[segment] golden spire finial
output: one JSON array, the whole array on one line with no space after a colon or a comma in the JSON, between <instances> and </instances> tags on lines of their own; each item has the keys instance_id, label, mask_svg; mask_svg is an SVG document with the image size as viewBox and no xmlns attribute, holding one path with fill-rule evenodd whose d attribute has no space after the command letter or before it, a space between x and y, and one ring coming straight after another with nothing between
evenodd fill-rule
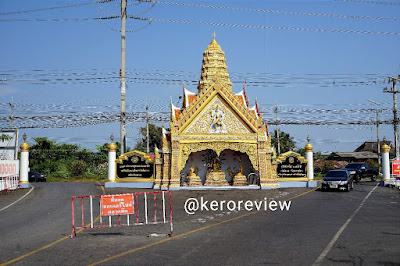
<instances>
[{"instance_id":1,"label":"golden spire finial","mask_svg":"<svg viewBox=\"0 0 400 266\"><path fill-rule=\"evenodd\" d=\"M215 39L216 35L214 30L213 35L213 39L210 43L205 51L204 50L203 56L202 71L198 88L199 92L204 88L209 87L218 77L220 80L220 82L224 83L226 88L231 89L232 85L229 79L229 75L227 71L227 67L226 63L225 54L222 50L220 46Z\"/></svg>"}]
</instances>

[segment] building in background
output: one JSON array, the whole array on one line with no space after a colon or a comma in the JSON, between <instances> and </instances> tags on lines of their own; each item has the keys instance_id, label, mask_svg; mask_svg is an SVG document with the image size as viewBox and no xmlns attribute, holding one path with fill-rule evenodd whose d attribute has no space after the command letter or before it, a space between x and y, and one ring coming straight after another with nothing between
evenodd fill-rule
<instances>
[{"instance_id":1,"label":"building in background","mask_svg":"<svg viewBox=\"0 0 400 266\"><path fill-rule=\"evenodd\" d=\"M18 129L12 129L14 130L9 129L11 130L1 130L0 133L0 160L17 160L18 158Z\"/></svg>"}]
</instances>

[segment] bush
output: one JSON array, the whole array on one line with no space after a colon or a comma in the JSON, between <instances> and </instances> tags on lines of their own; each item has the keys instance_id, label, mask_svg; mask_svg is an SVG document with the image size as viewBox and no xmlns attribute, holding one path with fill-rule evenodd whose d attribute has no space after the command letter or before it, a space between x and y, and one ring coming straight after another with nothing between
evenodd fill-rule
<instances>
[{"instance_id":1,"label":"bush","mask_svg":"<svg viewBox=\"0 0 400 266\"><path fill-rule=\"evenodd\" d=\"M104 163L99 164L96 166L95 166L93 170L94 174L103 176L107 176L108 172L108 162L104 162Z\"/></svg>"},{"instance_id":2,"label":"bush","mask_svg":"<svg viewBox=\"0 0 400 266\"><path fill-rule=\"evenodd\" d=\"M70 173L67 168L66 164L60 164L56 171L52 173L51 172L51 177L57 178L60 179L68 179L70 177Z\"/></svg>"},{"instance_id":3,"label":"bush","mask_svg":"<svg viewBox=\"0 0 400 266\"><path fill-rule=\"evenodd\" d=\"M371 159L369 159L364 162L366 163L371 167L377 167L379 166L377 160Z\"/></svg>"},{"instance_id":4,"label":"bush","mask_svg":"<svg viewBox=\"0 0 400 266\"><path fill-rule=\"evenodd\" d=\"M333 170L335 169L335 165L333 161L325 160L318 161L320 160L316 161L314 166L316 174L317 173L321 173L319 174L325 175L328 171Z\"/></svg>"},{"instance_id":5,"label":"bush","mask_svg":"<svg viewBox=\"0 0 400 266\"><path fill-rule=\"evenodd\" d=\"M70 171L73 177L77 177L82 175L86 172L87 168L87 164L83 161L82 160L78 160L73 162L72 163L70 167Z\"/></svg>"}]
</instances>

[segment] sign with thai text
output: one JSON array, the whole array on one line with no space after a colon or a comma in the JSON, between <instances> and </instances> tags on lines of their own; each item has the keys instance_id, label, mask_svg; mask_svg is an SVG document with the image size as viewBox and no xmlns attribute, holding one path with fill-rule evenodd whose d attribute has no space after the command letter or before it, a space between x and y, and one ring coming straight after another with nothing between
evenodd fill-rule
<instances>
[{"instance_id":1,"label":"sign with thai text","mask_svg":"<svg viewBox=\"0 0 400 266\"><path fill-rule=\"evenodd\" d=\"M104 216L117 215L121 215L134 214L134 207L133 194L121 194L117 195L102 195L101 200L101 215Z\"/></svg>"},{"instance_id":2,"label":"sign with thai text","mask_svg":"<svg viewBox=\"0 0 400 266\"><path fill-rule=\"evenodd\" d=\"M395 175L400 175L400 161L397 161L393 160L392 163L392 174Z\"/></svg>"},{"instance_id":3,"label":"sign with thai text","mask_svg":"<svg viewBox=\"0 0 400 266\"><path fill-rule=\"evenodd\" d=\"M154 161L149 158L144 158L147 157L144 153L137 152L130 152L125 154L124 156L120 156L120 160L117 160L116 167L116 173L118 178L152 178L154 173Z\"/></svg>"},{"instance_id":4,"label":"sign with thai text","mask_svg":"<svg viewBox=\"0 0 400 266\"><path fill-rule=\"evenodd\" d=\"M283 178L306 178L307 176L307 160L306 160L299 154L292 152L288 152L279 157L279 160L277 160L277 173L278 177Z\"/></svg>"},{"instance_id":5,"label":"sign with thai text","mask_svg":"<svg viewBox=\"0 0 400 266\"><path fill-rule=\"evenodd\" d=\"M19 160L0 160L0 177L5 177L10 176L19 175Z\"/></svg>"}]
</instances>

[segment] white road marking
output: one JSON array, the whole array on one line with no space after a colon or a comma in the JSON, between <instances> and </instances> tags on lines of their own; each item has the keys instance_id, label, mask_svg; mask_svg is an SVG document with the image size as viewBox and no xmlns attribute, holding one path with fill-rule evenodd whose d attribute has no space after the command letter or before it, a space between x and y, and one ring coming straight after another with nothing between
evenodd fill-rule
<instances>
[{"instance_id":1,"label":"white road marking","mask_svg":"<svg viewBox=\"0 0 400 266\"><path fill-rule=\"evenodd\" d=\"M369 197L377 187L380 184L378 183L368 194L364 199L359 206L355 211L342 226L330 242L324 250L317 259L317 260L311 265L316 266L320 265L329 252L332 248L341 234L345 229L361 208Z\"/></svg>"},{"instance_id":2,"label":"white road marking","mask_svg":"<svg viewBox=\"0 0 400 266\"><path fill-rule=\"evenodd\" d=\"M10 207L18 202L28 195L33 191L34 187L33 185L31 189L31 190L20 198L14 202L5 207L1 209L0 208L0 212Z\"/></svg>"}]
</instances>

